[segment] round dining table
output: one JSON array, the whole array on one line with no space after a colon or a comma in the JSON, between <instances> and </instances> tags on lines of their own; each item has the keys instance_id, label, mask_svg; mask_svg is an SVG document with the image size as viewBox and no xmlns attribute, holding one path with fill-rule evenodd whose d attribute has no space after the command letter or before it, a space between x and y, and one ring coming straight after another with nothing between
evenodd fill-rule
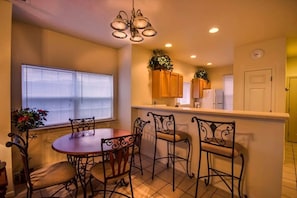
<instances>
[{"instance_id":1,"label":"round dining table","mask_svg":"<svg viewBox=\"0 0 297 198\"><path fill-rule=\"evenodd\" d=\"M66 135L62 136L58 138L53 142L52 147L55 151L66 154L69 162L74 165L77 171L77 175L80 181L82 189L83 189L84 197L87 197L87 192L86 192L88 180L88 172L90 168L94 165L94 157L101 156L101 139L113 138L132 134L127 130L118 129L110 128L99 128L95 129L95 133L93 130L86 131L82 131L77 133L70 133Z\"/></svg>"}]
</instances>

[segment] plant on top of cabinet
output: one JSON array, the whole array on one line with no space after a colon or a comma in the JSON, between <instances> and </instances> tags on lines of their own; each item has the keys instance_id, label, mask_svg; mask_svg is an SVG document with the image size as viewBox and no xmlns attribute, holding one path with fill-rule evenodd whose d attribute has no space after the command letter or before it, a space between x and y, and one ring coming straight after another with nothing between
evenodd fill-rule
<instances>
[{"instance_id":1,"label":"plant on top of cabinet","mask_svg":"<svg viewBox=\"0 0 297 198\"><path fill-rule=\"evenodd\" d=\"M172 71L173 69L173 65L171 59L168 55L166 55L164 51L159 49L155 49L154 51L153 49L153 56L150 58L148 68L152 70L167 70Z\"/></svg>"},{"instance_id":2,"label":"plant on top of cabinet","mask_svg":"<svg viewBox=\"0 0 297 198\"><path fill-rule=\"evenodd\" d=\"M202 98L203 96L203 90L211 88L211 86L210 82L208 78L208 74L206 70L200 68L200 69L196 71L194 75L194 79L192 81L192 97L195 98Z\"/></svg>"},{"instance_id":3,"label":"plant on top of cabinet","mask_svg":"<svg viewBox=\"0 0 297 198\"><path fill-rule=\"evenodd\" d=\"M195 72L194 77L195 78L201 78L207 81L208 82L209 82L208 75L207 71L204 69L199 69L199 70Z\"/></svg>"}]
</instances>

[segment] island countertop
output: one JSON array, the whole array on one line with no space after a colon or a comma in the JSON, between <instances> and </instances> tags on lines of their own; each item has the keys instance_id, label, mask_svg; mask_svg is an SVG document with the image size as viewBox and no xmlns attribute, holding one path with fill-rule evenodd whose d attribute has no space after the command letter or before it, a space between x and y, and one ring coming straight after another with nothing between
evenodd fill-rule
<instances>
[{"instance_id":1,"label":"island countertop","mask_svg":"<svg viewBox=\"0 0 297 198\"><path fill-rule=\"evenodd\" d=\"M209 115L216 115L227 116L234 117L232 116L241 117L252 118L265 119L286 120L290 117L288 113L274 112L260 112L252 111L234 110L214 109L197 108L185 107L176 107L161 105L134 105L136 106L132 106L132 108L138 109L159 110L169 112L189 113L193 113L193 114L197 113Z\"/></svg>"},{"instance_id":2,"label":"island countertop","mask_svg":"<svg viewBox=\"0 0 297 198\"><path fill-rule=\"evenodd\" d=\"M236 121L236 141L244 146L247 151L247 156L244 179L243 190L246 195L251 198L265 197L276 198L281 197L282 181L283 156L284 152L285 123L289 117L289 113L275 112L258 112L250 111L211 109L180 107L174 107L162 105L134 105L132 108L132 121L139 117L145 120L150 120L150 124L145 127L143 134L142 149L142 153L152 157L152 152L154 148L154 122L151 116L146 116L149 111L161 114L173 114L175 117L177 129L185 131L191 136L193 152L191 162L192 172L197 175L198 156L197 154L199 150L197 125L191 121L194 116L204 119L223 121ZM166 150L165 146L161 144L157 152L163 155ZM215 182L215 186L227 190L224 186L219 183ZM202 172L207 172L206 167L201 167ZM182 166L179 170L183 171Z\"/></svg>"}]
</instances>

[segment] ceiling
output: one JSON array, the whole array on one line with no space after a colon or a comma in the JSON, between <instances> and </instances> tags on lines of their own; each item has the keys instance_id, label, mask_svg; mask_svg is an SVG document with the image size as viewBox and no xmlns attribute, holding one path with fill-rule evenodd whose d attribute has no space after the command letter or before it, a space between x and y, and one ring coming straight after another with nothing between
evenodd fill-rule
<instances>
[{"instance_id":1,"label":"ceiling","mask_svg":"<svg viewBox=\"0 0 297 198\"><path fill-rule=\"evenodd\" d=\"M150 38L146 38L143 42L138 44L149 49L164 49L172 57L177 60L196 66L205 66L207 62L212 62L214 66L225 66L232 65L234 48L242 45L281 37L292 38L297 38L297 0L184 0L135 0L135 9L141 9L144 16L148 17L152 25L158 32L157 36ZM120 10L126 11L130 18L132 7L132 0L10 0L13 4L13 18L22 21L56 31L78 37L98 43L116 48L120 48L131 43L128 38L124 41L111 37L112 30L109 23L114 19ZM209 34L208 29L213 26L219 27L220 31L215 34ZM164 44L168 42L172 43L173 47L165 49ZM197 59L190 59L191 54L197 54Z\"/></svg>"}]
</instances>

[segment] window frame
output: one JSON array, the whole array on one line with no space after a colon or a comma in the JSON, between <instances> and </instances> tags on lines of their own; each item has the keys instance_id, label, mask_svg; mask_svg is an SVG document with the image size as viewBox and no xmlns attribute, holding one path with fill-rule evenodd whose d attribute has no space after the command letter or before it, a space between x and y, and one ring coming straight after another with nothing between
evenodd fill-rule
<instances>
[{"instance_id":1,"label":"window frame","mask_svg":"<svg viewBox=\"0 0 297 198\"><path fill-rule=\"evenodd\" d=\"M78 75L82 76L87 75L96 75L101 76L99 75L105 76L107 77L110 83L109 85L111 88L109 97L110 101L108 102L110 106L109 111L109 115L111 115L104 118L99 118L95 116L96 122L103 122L115 120L114 115L115 117L115 86L114 88L115 82L114 75L112 74L107 74L90 72L74 70L51 67L27 64L22 64L21 67L21 99L22 108L27 108L25 107L34 108L41 108L39 107L28 106L28 103L24 102L24 86L26 86L26 84L24 80L23 73L24 68L32 68L36 69L40 68L42 70L46 70L69 73L75 77L72 81L72 86L77 83L78 79L77 77ZM78 106L75 106L76 101L79 97L76 95L71 98L70 96L68 100L72 99L74 107L70 109L73 113L73 117L70 116L67 120L65 118L65 122L54 123L44 124L46 125L42 128L52 128L57 127L68 126L69 125L68 120L70 118L80 118L87 117L89 116L84 116L80 117L74 116L76 111L78 111ZM84 98L82 93L80 98ZM41 109L48 110L50 109L42 108ZM89 110L93 108L89 107Z\"/></svg>"},{"instance_id":2,"label":"window frame","mask_svg":"<svg viewBox=\"0 0 297 198\"><path fill-rule=\"evenodd\" d=\"M183 82L183 98L177 98L176 100L178 104L179 102L179 106L190 106L191 104L191 86L192 86L191 82ZM187 98L189 103L183 103L182 101L187 99L184 98ZM185 88L185 86L188 86L188 88ZM188 95L188 97L185 96Z\"/></svg>"}]
</instances>

